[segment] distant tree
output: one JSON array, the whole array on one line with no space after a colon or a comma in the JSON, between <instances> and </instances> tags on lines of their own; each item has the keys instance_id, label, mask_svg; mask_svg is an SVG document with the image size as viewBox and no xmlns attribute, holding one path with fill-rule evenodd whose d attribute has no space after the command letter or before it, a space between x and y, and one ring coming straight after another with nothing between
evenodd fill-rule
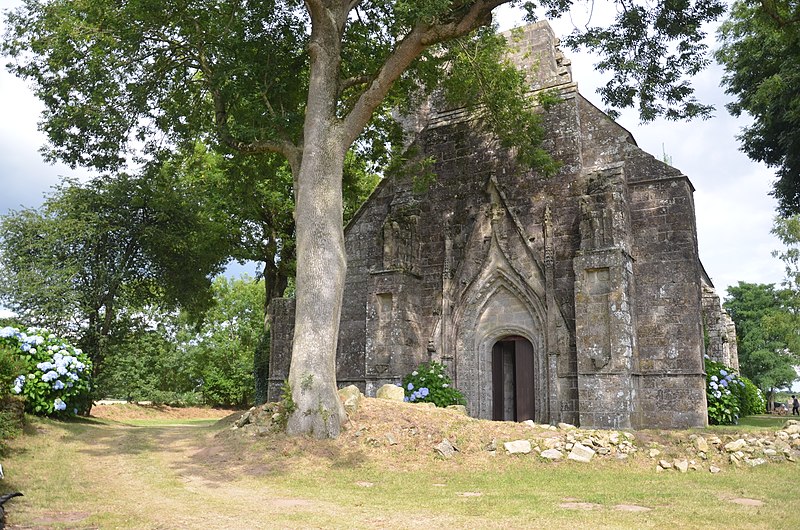
<instances>
[{"instance_id":1,"label":"distant tree","mask_svg":"<svg viewBox=\"0 0 800 530\"><path fill-rule=\"evenodd\" d=\"M223 276L216 277L213 283L214 304L199 328L184 326L178 334L179 348L190 356L198 383L197 390L202 392L204 402L211 405L233 405L242 407L252 405L254 398L253 364L256 347L263 332L263 308L265 304L264 288L247 275L233 281Z\"/></svg>"},{"instance_id":2,"label":"distant tree","mask_svg":"<svg viewBox=\"0 0 800 530\"><path fill-rule=\"evenodd\" d=\"M785 246L784 250L779 250L773 251L772 255L778 258L784 263L786 278L784 284L796 293L800 293L800 214L796 214L789 216L777 216L774 221L771 233L780 239Z\"/></svg>"},{"instance_id":3,"label":"distant tree","mask_svg":"<svg viewBox=\"0 0 800 530\"><path fill-rule=\"evenodd\" d=\"M61 183L39 208L12 212L0 219L0 300L28 324L41 325L76 338L78 345L92 356L96 373L102 371L105 357L113 337L124 335L132 312L151 304L167 307L182 307L194 315L201 315L211 304L211 277L221 271L229 252L224 249L229 243L225 225L203 214L203 198L182 187L158 165L136 176L121 174L113 178L96 178L84 184L67 180Z\"/></svg>"},{"instance_id":4,"label":"distant tree","mask_svg":"<svg viewBox=\"0 0 800 530\"><path fill-rule=\"evenodd\" d=\"M739 363L742 374L750 379L767 397L771 409L776 390L790 386L798 377L793 365L800 364L798 334L800 323L796 309L796 293L789 289L775 289L774 285L741 282L736 286L729 287L724 306L732 318L736 326Z\"/></svg>"},{"instance_id":5,"label":"distant tree","mask_svg":"<svg viewBox=\"0 0 800 530\"><path fill-rule=\"evenodd\" d=\"M529 105L524 77L503 59L501 40L490 30L493 8L503 4L523 4L533 11L535 3L506 0L444 1L289 0L278 2L151 0L114 1L26 0L23 7L9 15L5 52L16 59L10 68L30 81L46 106L42 127L49 139L48 156L71 163L112 169L123 162L134 138L143 141L150 152L163 143L186 144L209 138L220 153L240 152L285 158L293 178L297 262L295 335L289 378L296 409L287 422L289 432L337 437L345 415L336 391L335 358L346 265L342 225L344 165L351 147L378 157L389 146L400 147L389 109L408 109L447 79L457 61L479 58L488 68L463 70L488 73L475 90L455 91L482 96L460 104L484 104L492 110L505 107L510 120L485 120L505 144L516 145L525 158L542 161L541 130ZM609 40L607 67L619 71L607 98L626 106L636 101L645 120L660 112L672 117L702 114L686 81L704 64L701 22L717 18L725 8L723 0L688 0L656 4L621 1L616 23L611 32L594 32L584 43L592 47ZM552 17L569 9L571 1L547 0L539 4Z\"/></svg>"},{"instance_id":6,"label":"distant tree","mask_svg":"<svg viewBox=\"0 0 800 530\"><path fill-rule=\"evenodd\" d=\"M745 127L739 138L744 152L752 159L777 168L777 179L774 184L772 194L778 199L780 212L785 215L800 213L800 4L793 0L740 0L733 4L728 18L721 26L718 34L721 45L715 56L726 70L722 83L727 93L737 98L726 106L735 117L746 113L753 117L753 124Z\"/></svg>"}]
</instances>

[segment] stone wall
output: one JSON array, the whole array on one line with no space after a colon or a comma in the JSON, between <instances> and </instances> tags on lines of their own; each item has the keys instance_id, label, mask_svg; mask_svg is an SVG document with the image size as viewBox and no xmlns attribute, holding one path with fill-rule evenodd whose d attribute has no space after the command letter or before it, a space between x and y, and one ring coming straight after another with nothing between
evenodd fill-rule
<instances>
[{"instance_id":1,"label":"stone wall","mask_svg":"<svg viewBox=\"0 0 800 530\"><path fill-rule=\"evenodd\" d=\"M702 285L702 299L704 334L706 346L706 353L712 361L721 363L739 372L738 352L735 327L732 317L721 307L721 302L708 277L704 273Z\"/></svg>"},{"instance_id":2,"label":"stone wall","mask_svg":"<svg viewBox=\"0 0 800 530\"><path fill-rule=\"evenodd\" d=\"M407 166L384 180L345 230L348 265L337 359L337 377L340 385L356 384L369 395L386 382L396 383L421 362L433 359L445 364L457 387L466 394L470 415L492 417L492 345L508 337L521 337L533 346L534 421L578 423L585 427L681 427L706 425L700 278L692 190L688 177L640 150L629 133L584 99L571 79L568 62L553 44L555 36L543 22L527 28L516 42L537 47L530 53L516 55L539 60L539 71L527 70L534 87L555 89L562 100L542 116L547 133L545 148L563 165L553 178L518 166L513 151L504 150L469 109L427 109L413 120L415 134ZM275 308L271 381L274 386L288 368L289 327L278 321L291 315L289 305ZM415 185L422 172L417 161L431 157L435 180L421 190Z\"/></svg>"}]
</instances>

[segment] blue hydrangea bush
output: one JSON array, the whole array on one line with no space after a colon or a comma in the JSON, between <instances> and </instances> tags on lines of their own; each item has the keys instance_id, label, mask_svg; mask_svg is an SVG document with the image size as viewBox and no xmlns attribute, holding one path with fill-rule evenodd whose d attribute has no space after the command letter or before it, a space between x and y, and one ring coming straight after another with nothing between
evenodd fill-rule
<instances>
[{"instance_id":1,"label":"blue hydrangea bush","mask_svg":"<svg viewBox=\"0 0 800 530\"><path fill-rule=\"evenodd\" d=\"M760 391L746 378L741 376L725 365L711 360L706 356L705 363L706 375L706 389L709 423L715 425L730 425L737 424L740 416L763 412L764 406L764 401Z\"/></svg>"},{"instance_id":2,"label":"blue hydrangea bush","mask_svg":"<svg viewBox=\"0 0 800 530\"><path fill-rule=\"evenodd\" d=\"M22 363L22 372L13 381L11 393L24 396L26 411L37 415L66 416L85 412L90 402L90 386L91 362L87 355L77 348L43 328L29 328L24 332L16 328L8 326L0 329L0 345L14 352Z\"/></svg>"},{"instance_id":3,"label":"blue hydrangea bush","mask_svg":"<svg viewBox=\"0 0 800 530\"><path fill-rule=\"evenodd\" d=\"M432 403L439 407L446 407L452 405L466 405L466 401L460 391L454 387L451 380L445 372L444 366L440 363L433 361L429 363L423 363L416 369L402 379L406 402L425 403Z\"/></svg>"}]
</instances>

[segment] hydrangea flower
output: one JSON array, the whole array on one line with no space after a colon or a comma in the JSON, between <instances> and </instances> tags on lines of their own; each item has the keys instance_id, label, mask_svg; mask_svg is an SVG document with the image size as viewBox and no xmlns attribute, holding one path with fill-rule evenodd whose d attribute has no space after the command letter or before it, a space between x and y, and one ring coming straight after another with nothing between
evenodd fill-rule
<instances>
[{"instance_id":1,"label":"hydrangea flower","mask_svg":"<svg viewBox=\"0 0 800 530\"><path fill-rule=\"evenodd\" d=\"M26 381L26 377L24 375L20 375L15 379L14 384L13 390L15 394L19 394L22 392L24 385Z\"/></svg>"},{"instance_id":2,"label":"hydrangea flower","mask_svg":"<svg viewBox=\"0 0 800 530\"><path fill-rule=\"evenodd\" d=\"M425 397L429 395L429 389L426 387L422 387L418 392L421 397Z\"/></svg>"},{"instance_id":3,"label":"hydrangea flower","mask_svg":"<svg viewBox=\"0 0 800 530\"><path fill-rule=\"evenodd\" d=\"M720 375L724 376L728 375L728 372L726 370L722 369L720 371Z\"/></svg>"},{"instance_id":4,"label":"hydrangea flower","mask_svg":"<svg viewBox=\"0 0 800 530\"><path fill-rule=\"evenodd\" d=\"M62 411L66 409L66 403L62 400L60 398L56 398L54 402L54 410L57 411Z\"/></svg>"},{"instance_id":5,"label":"hydrangea flower","mask_svg":"<svg viewBox=\"0 0 800 530\"><path fill-rule=\"evenodd\" d=\"M65 384L60 380L57 379L53 384L52 387L55 390L60 390L65 388Z\"/></svg>"},{"instance_id":6,"label":"hydrangea flower","mask_svg":"<svg viewBox=\"0 0 800 530\"><path fill-rule=\"evenodd\" d=\"M716 382L718 381L718 377L716 375L712 375L710 378L710 379L712 382Z\"/></svg>"},{"instance_id":7,"label":"hydrangea flower","mask_svg":"<svg viewBox=\"0 0 800 530\"><path fill-rule=\"evenodd\" d=\"M409 382L407 386L407 390L410 391L414 389L414 384Z\"/></svg>"}]
</instances>

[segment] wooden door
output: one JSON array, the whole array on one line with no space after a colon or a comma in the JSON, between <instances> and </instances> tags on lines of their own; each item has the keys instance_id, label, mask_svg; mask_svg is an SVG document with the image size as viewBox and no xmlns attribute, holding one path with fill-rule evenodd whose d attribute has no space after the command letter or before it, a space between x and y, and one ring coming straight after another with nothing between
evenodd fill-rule
<instances>
[{"instance_id":1,"label":"wooden door","mask_svg":"<svg viewBox=\"0 0 800 530\"><path fill-rule=\"evenodd\" d=\"M533 348L529 341L521 337L512 337L494 343L492 351L492 394L493 404L492 416L493 420L520 421L534 418L535 409L534 390L534 371Z\"/></svg>"},{"instance_id":2,"label":"wooden door","mask_svg":"<svg viewBox=\"0 0 800 530\"><path fill-rule=\"evenodd\" d=\"M534 382L534 369L533 348L531 343L527 340L523 338L517 338L514 341L515 390L516 416L515 421L522 421L530 419L534 419L534 393L535 389Z\"/></svg>"}]
</instances>

